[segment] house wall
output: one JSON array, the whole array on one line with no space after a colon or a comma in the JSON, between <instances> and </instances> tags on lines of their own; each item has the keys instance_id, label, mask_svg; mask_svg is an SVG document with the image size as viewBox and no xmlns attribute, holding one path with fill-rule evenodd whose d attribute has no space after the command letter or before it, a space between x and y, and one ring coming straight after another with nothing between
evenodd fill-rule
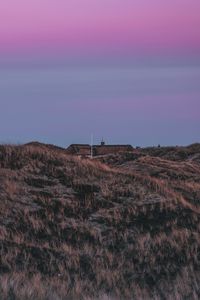
<instances>
[{"instance_id":1,"label":"house wall","mask_svg":"<svg viewBox=\"0 0 200 300\"><path fill-rule=\"evenodd\" d=\"M69 154L75 154L74 148L71 146L70 146L66 149L66 153Z\"/></svg>"},{"instance_id":2,"label":"house wall","mask_svg":"<svg viewBox=\"0 0 200 300\"><path fill-rule=\"evenodd\" d=\"M87 149L82 148L84 149L79 149L78 154L77 152L78 155L89 156L91 154L91 150L86 148Z\"/></svg>"},{"instance_id":3,"label":"house wall","mask_svg":"<svg viewBox=\"0 0 200 300\"><path fill-rule=\"evenodd\" d=\"M90 148L89 146L85 146L77 145L79 146L74 145L70 145L66 150L67 153L73 155L81 155L86 156L90 155Z\"/></svg>"}]
</instances>

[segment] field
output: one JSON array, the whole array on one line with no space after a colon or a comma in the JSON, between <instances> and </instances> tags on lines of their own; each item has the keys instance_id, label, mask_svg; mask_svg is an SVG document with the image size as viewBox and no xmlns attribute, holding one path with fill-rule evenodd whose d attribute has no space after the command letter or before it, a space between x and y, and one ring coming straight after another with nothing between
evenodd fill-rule
<instances>
[{"instance_id":1,"label":"field","mask_svg":"<svg viewBox=\"0 0 200 300\"><path fill-rule=\"evenodd\" d=\"M36 143L16 146L8 145L0 145L0 299L5 300L45 299L53 300L100 299L104 300L139 299L200 299L200 143L185 147L162 147L138 149L130 152L98 157L92 160L75 157L66 154L64 149L54 146Z\"/></svg>"}]
</instances>

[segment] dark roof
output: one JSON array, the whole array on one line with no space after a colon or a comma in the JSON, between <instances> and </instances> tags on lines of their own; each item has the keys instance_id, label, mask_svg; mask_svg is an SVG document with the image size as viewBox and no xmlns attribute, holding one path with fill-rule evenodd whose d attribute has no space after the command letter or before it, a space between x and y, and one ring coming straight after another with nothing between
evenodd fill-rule
<instances>
[{"instance_id":1,"label":"dark roof","mask_svg":"<svg viewBox=\"0 0 200 300\"><path fill-rule=\"evenodd\" d=\"M100 154L104 154L108 153L124 151L132 151L133 147L130 145L129 144L125 145L120 145L114 144L116 145L93 145L93 151L94 149L93 155L96 156ZM80 155L90 155L91 147L91 145L87 144L71 144L66 150L68 153Z\"/></svg>"},{"instance_id":2,"label":"dark roof","mask_svg":"<svg viewBox=\"0 0 200 300\"><path fill-rule=\"evenodd\" d=\"M131 145L126 145L122 144L124 145L93 145L94 148L119 148L117 147L126 148L133 148L133 146ZM91 147L91 145L87 144L72 144L66 149L71 148L77 147L80 148Z\"/></svg>"},{"instance_id":3,"label":"dark roof","mask_svg":"<svg viewBox=\"0 0 200 300\"><path fill-rule=\"evenodd\" d=\"M88 144L71 144L69 147L73 146L78 147L76 146L81 147L86 146L90 147L90 145Z\"/></svg>"},{"instance_id":4,"label":"dark roof","mask_svg":"<svg viewBox=\"0 0 200 300\"><path fill-rule=\"evenodd\" d=\"M94 145L94 147L101 147L99 148L108 147L126 147L124 148L129 147L133 148L132 145L126 144L128 145L121 144L123 145L117 144L113 145Z\"/></svg>"},{"instance_id":5,"label":"dark roof","mask_svg":"<svg viewBox=\"0 0 200 300\"><path fill-rule=\"evenodd\" d=\"M132 145L128 144L113 144L107 145L103 144L105 145L93 145L94 148L114 148L121 147L125 148L130 147L128 148L133 148ZM87 144L72 144L67 148L74 147L81 147L79 148L91 147L91 145Z\"/></svg>"}]
</instances>

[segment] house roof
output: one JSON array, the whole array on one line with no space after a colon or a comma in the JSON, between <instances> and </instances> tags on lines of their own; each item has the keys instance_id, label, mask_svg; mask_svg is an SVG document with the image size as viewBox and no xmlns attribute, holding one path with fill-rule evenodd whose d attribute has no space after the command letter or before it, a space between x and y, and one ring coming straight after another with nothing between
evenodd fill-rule
<instances>
[{"instance_id":1,"label":"house roof","mask_svg":"<svg viewBox=\"0 0 200 300\"><path fill-rule=\"evenodd\" d=\"M78 147L76 146L81 147L86 147L84 146L90 147L90 145L88 144L72 144L68 147L74 146Z\"/></svg>"},{"instance_id":2,"label":"house roof","mask_svg":"<svg viewBox=\"0 0 200 300\"><path fill-rule=\"evenodd\" d=\"M111 147L117 147L115 148L119 147L123 147L125 148L129 147L133 148L132 145L128 144L127 145L121 144L112 144L114 145L110 144L112 145L94 145L94 147L100 147L101 148L106 147L110 148L109 147L113 148Z\"/></svg>"},{"instance_id":3,"label":"house roof","mask_svg":"<svg viewBox=\"0 0 200 300\"><path fill-rule=\"evenodd\" d=\"M105 145L93 145L94 148L104 148L102 147L107 148L113 148L122 147L126 148L128 147L133 148L132 145L128 144L113 144L107 145L103 144ZM79 148L91 147L91 145L87 144L72 144L67 148L74 147L81 147Z\"/></svg>"},{"instance_id":4,"label":"house roof","mask_svg":"<svg viewBox=\"0 0 200 300\"><path fill-rule=\"evenodd\" d=\"M122 144L116 145L118 144L111 145L107 145L103 144L105 145L93 145L94 155L102 154L103 152L108 153L108 151L112 152L121 151L130 151L134 148L129 144L123 145ZM66 149L68 153L74 154L78 154L87 155L87 153L90 154L91 149L91 145L87 144L72 144Z\"/></svg>"}]
</instances>

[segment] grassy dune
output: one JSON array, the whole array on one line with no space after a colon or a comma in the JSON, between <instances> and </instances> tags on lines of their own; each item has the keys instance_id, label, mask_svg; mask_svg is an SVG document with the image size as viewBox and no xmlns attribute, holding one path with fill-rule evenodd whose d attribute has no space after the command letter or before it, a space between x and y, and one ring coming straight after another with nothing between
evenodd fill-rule
<instances>
[{"instance_id":1,"label":"grassy dune","mask_svg":"<svg viewBox=\"0 0 200 300\"><path fill-rule=\"evenodd\" d=\"M200 148L198 144L183 148L174 147L166 148L149 148L136 150L132 153L109 155L91 160L68 156L62 148L35 143L19 146L4 145L0 147L0 299L53 299L113 299L200 299L200 164L199 160Z\"/></svg>"}]
</instances>

